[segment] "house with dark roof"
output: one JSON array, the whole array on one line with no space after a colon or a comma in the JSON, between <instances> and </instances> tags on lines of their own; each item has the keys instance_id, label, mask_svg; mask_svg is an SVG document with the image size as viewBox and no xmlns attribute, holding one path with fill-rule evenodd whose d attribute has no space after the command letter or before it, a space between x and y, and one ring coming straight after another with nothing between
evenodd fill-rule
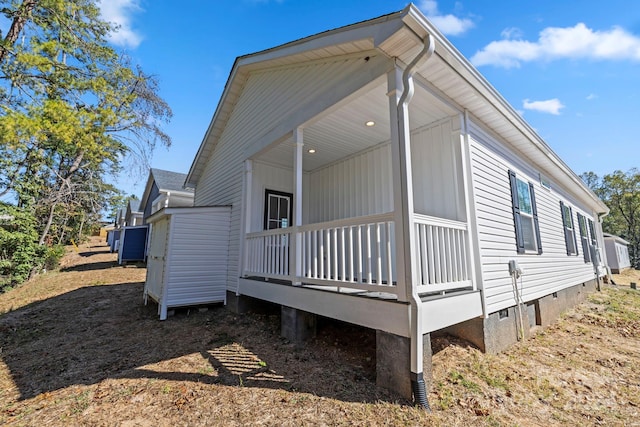
<instances>
[{"instance_id":1,"label":"house with dark roof","mask_svg":"<svg viewBox=\"0 0 640 427\"><path fill-rule=\"evenodd\" d=\"M159 210L164 207L185 207L193 205L194 191L192 188L184 188L186 174L154 168L150 168L149 176L142 196L140 200L140 207L143 217L143 223L146 223L148 217Z\"/></svg>"},{"instance_id":2,"label":"house with dark roof","mask_svg":"<svg viewBox=\"0 0 640 427\"><path fill-rule=\"evenodd\" d=\"M125 218L125 226L135 226L143 224L143 213L140 208L141 204L139 199L129 199L126 209Z\"/></svg>"}]
</instances>

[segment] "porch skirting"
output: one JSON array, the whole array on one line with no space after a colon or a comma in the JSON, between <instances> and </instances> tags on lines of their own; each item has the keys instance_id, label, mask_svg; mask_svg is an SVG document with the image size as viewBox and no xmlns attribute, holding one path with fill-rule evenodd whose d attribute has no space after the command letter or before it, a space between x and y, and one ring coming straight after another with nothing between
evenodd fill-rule
<instances>
[{"instance_id":1,"label":"porch skirting","mask_svg":"<svg viewBox=\"0 0 640 427\"><path fill-rule=\"evenodd\" d=\"M409 325L410 321L410 305L393 300L363 297L309 288L241 278L239 286L243 295L286 306L327 317L405 337L410 337Z\"/></svg>"},{"instance_id":2,"label":"porch skirting","mask_svg":"<svg viewBox=\"0 0 640 427\"><path fill-rule=\"evenodd\" d=\"M296 286L280 281L267 281L241 278L239 283L242 295L251 297L327 317L405 337L410 337L410 304L387 298L383 293L361 293L335 292L322 287L310 286ZM429 333L482 315L481 292L469 290L427 297L422 300L424 314L421 327L422 333Z\"/></svg>"}]
</instances>

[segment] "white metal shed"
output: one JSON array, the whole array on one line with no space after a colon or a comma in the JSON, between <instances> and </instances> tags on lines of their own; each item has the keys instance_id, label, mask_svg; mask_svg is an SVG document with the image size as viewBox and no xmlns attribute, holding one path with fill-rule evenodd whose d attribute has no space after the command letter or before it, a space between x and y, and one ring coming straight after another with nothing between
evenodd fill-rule
<instances>
[{"instance_id":1,"label":"white metal shed","mask_svg":"<svg viewBox=\"0 0 640 427\"><path fill-rule=\"evenodd\" d=\"M147 221L152 224L150 242L148 251L147 274L144 290L145 305L149 297L158 303L159 320L166 320L168 308L221 302L226 303L226 283L228 268L229 229L231 208L227 206L195 207L165 208L152 215Z\"/></svg>"},{"instance_id":2,"label":"white metal shed","mask_svg":"<svg viewBox=\"0 0 640 427\"><path fill-rule=\"evenodd\" d=\"M621 237L605 233L604 238L607 262L612 273L618 274L623 271L631 267L628 246L629 242L621 238Z\"/></svg>"}]
</instances>

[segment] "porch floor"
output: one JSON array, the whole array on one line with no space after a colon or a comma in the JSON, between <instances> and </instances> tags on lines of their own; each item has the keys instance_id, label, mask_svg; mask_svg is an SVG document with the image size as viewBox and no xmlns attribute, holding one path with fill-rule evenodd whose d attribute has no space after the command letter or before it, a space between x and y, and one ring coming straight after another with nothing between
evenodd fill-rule
<instances>
[{"instance_id":1,"label":"porch floor","mask_svg":"<svg viewBox=\"0 0 640 427\"><path fill-rule=\"evenodd\" d=\"M356 296L389 300L397 300L397 296L395 294L375 291L367 291L358 289L350 288L347 286L330 286L316 285L303 282L300 286L295 286L301 288L305 288L334 293L338 293ZM258 276L251 276L244 279L263 282L274 283L284 285L293 286L291 281L287 280L257 277Z\"/></svg>"},{"instance_id":2,"label":"porch floor","mask_svg":"<svg viewBox=\"0 0 640 427\"><path fill-rule=\"evenodd\" d=\"M318 285L302 282L302 285L295 287L311 289L328 292L337 293L370 298L374 298L392 301L397 301L397 297L395 294L381 291L369 291L351 288L347 286L334 286ZM425 302L447 297L461 295L468 293L475 292L472 288L461 288L429 293L420 294L421 301ZM292 286L292 281L280 279L266 278L255 276L251 276L244 279L272 283L283 285Z\"/></svg>"}]
</instances>

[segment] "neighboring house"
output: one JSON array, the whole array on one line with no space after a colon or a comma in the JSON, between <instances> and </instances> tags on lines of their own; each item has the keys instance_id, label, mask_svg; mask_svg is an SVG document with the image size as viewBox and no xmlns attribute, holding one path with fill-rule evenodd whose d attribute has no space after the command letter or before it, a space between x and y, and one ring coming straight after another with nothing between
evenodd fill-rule
<instances>
[{"instance_id":1,"label":"neighboring house","mask_svg":"<svg viewBox=\"0 0 640 427\"><path fill-rule=\"evenodd\" d=\"M606 233L604 233L604 245L606 252L607 261L612 273L618 274L627 269L631 268L631 265L628 248L629 242L620 237Z\"/></svg>"},{"instance_id":2,"label":"neighboring house","mask_svg":"<svg viewBox=\"0 0 640 427\"><path fill-rule=\"evenodd\" d=\"M121 228L119 236L118 253L118 263L123 264L130 262L138 262L146 260L146 251L148 236L148 226L143 224L143 213L140 206L141 206L140 200L136 199L129 199L126 209L125 216L125 226Z\"/></svg>"},{"instance_id":3,"label":"neighboring house","mask_svg":"<svg viewBox=\"0 0 640 427\"><path fill-rule=\"evenodd\" d=\"M186 174L163 170L155 168L151 168L147 182L140 203L140 209L143 213L143 220L145 224L148 217L164 207L187 207L193 205L194 192L193 189L184 187Z\"/></svg>"},{"instance_id":4,"label":"neighboring house","mask_svg":"<svg viewBox=\"0 0 640 427\"><path fill-rule=\"evenodd\" d=\"M226 304L241 312L246 296L282 305L282 334L298 340L314 332L316 314L376 329L377 383L426 405L425 377L430 376L430 333L444 330L465 337L488 353L502 350L535 325L547 325L558 313L594 289L605 269L600 256L603 241L599 217L609 210L532 129L519 114L441 34L413 4L402 11L312 36L237 59L185 183L195 188L195 206L230 205L227 264L215 273L226 276ZM190 265L191 273L207 266L204 260Z\"/></svg>"},{"instance_id":5,"label":"neighboring house","mask_svg":"<svg viewBox=\"0 0 640 427\"><path fill-rule=\"evenodd\" d=\"M129 199L126 209L125 218L125 226L137 226L143 224L143 213L140 207L141 205L140 200L136 199Z\"/></svg>"},{"instance_id":6,"label":"neighboring house","mask_svg":"<svg viewBox=\"0 0 640 427\"><path fill-rule=\"evenodd\" d=\"M126 217L127 207L117 210L114 226L114 229L108 232L107 237L107 242L109 245L111 252L117 252L119 248L120 244L120 236L122 228L126 226Z\"/></svg>"},{"instance_id":7,"label":"neighboring house","mask_svg":"<svg viewBox=\"0 0 640 427\"><path fill-rule=\"evenodd\" d=\"M125 207L120 209L119 209L116 215L115 225L116 229L119 229L125 226L126 226L126 216L127 208Z\"/></svg>"}]
</instances>

